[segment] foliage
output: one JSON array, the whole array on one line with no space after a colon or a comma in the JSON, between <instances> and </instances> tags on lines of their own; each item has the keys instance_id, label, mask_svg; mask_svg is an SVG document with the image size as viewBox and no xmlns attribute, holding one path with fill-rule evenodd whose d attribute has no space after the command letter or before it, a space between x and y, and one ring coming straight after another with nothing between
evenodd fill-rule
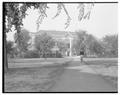
<instances>
[{"instance_id":1,"label":"foliage","mask_svg":"<svg viewBox=\"0 0 120 95\"><path fill-rule=\"evenodd\" d=\"M11 2L13 3L3 3L5 13L4 22L5 20L4 26L5 30L4 28L5 31L3 32L8 32L12 30L10 29L14 26L17 31L18 35L17 33L16 41L19 40L20 42L21 38L22 37L18 37L22 35L18 33L22 32L21 31L21 27L23 24L22 22L23 20L26 16L27 15L26 12L28 8L34 7L34 9L38 9L39 10L39 14L40 14L37 20L37 31L39 27L39 24L41 24L45 16L46 17L47 17L46 10L46 9L50 8L47 5L47 3L33 3L31 2L27 3L29 2L19 3L15 3ZM93 3L87 4L83 3L79 3L77 9L78 7L79 13L79 15L78 18L80 22L83 18L84 19L89 18L90 16L91 10L94 4ZM71 19L67 10L64 3L58 3L58 5L57 9L58 9L57 13L54 17L54 18L60 15L62 9L63 9L67 16L67 22L65 24L65 28L66 28L70 25ZM87 12L84 11L87 10Z\"/></svg>"},{"instance_id":2,"label":"foliage","mask_svg":"<svg viewBox=\"0 0 120 95\"><path fill-rule=\"evenodd\" d=\"M47 54L46 55L47 58L62 58L62 56L61 52L57 51L55 52L57 53L50 52Z\"/></svg>"},{"instance_id":3,"label":"foliage","mask_svg":"<svg viewBox=\"0 0 120 95\"><path fill-rule=\"evenodd\" d=\"M26 16L27 15L26 12L28 8L34 7L34 9L38 9L39 10L39 14L40 14L37 21L37 26L39 29L39 24L42 23L42 22L45 16L46 17L47 17L46 10L46 9L50 8L47 5L47 3L31 3L33 2L29 3L31 2L27 3L29 2L26 2L22 3L4 3L5 19L7 20L4 20L8 23L6 24L5 22L5 32L9 32L11 29L13 25L19 34L22 24L23 26L22 21ZM78 4L79 15L78 18L80 22L83 19L89 18L90 16L91 10L94 5L93 3L87 4L82 3ZM62 3L58 3L58 7L57 8L58 10L55 16L54 17L54 18L60 15L62 9L63 9L67 16L67 22L65 24L66 28L70 25L71 17L70 17L68 12L65 6L66 5ZM87 13L85 13L85 10L87 10Z\"/></svg>"},{"instance_id":4,"label":"foliage","mask_svg":"<svg viewBox=\"0 0 120 95\"><path fill-rule=\"evenodd\" d=\"M3 17L4 27L3 31L4 29L4 44L5 42L4 46L5 48L6 42L6 33L11 31L13 30L11 30L13 26L17 32L16 42L21 40L21 39L20 35L21 37L20 31L21 33L21 27L23 24L23 20L26 16L27 15L26 12L28 8L34 7L34 9L38 9L40 14L37 21L37 32L39 28L39 24L42 23L42 22L45 16L46 17L47 17L46 10L48 8L47 3L42 3L44 2L40 3L42 2L38 3L29 2L17 3L10 2L8 3L9 2L4 2L3 5L4 16ZM62 4L58 6L62 6L65 12L66 13L68 18L67 17L67 22L65 23L66 27L64 28L67 28L70 24L71 19L64 4L63 3L59 3ZM6 52L6 47L4 51L5 55L4 59L5 65L5 69L7 69L8 68ZM91 9L86 13L86 17L83 14L85 13L82 13L82 15L80 14L78 15L85 18L91 16L90 15ZM83 7L82 12L86 10ZM60 9L61 11L61 8L58 7L58 11ZM87 4L92 6L94 4ZM81 11L78 12L81 13ZM81 10L80 7L79 9Z\"/></svg>"},{"instance_id":5,"label":"foliage","mask_svg":"<svg viewBox=\"0 0 120 95\"><path fill-rule=\"evenodd\" d=\"M30 50L26 52L24 56L24 58L39 58L39 54L38 51L34 50Z\"/></svg>"},{"instance_id":6,"label":"foliage","mask_svg":"<svg viewBox=\"0 0 120 95\"><path fill-rule=\"evenodd\" d=\"M59 49L59 51L62 53L66 53L64 52L68 49L68 45L65 43L61 41L57 41L57 45Z\"/></svg>"},{"instance_id":7,"label":"foliage","mask_svg":"<svg viewBox=\"0 0 120 95\"><path fill-rule=\"evenodd\" d=\"M91 45L90 43L89 48L90 52L91 52L97 55L97 56L101 56L102 55L104 51L102 46L99 42L95 40L96 41L91 42ZM90 42L90 41L89 40L89 42Z\"/></svg>"},{"instance_id":8,"label":"foliage","mask_svg":"<svg viewBox=\"0 0 120 95\"><path fill-rule=\"evenodd\" d=\"M25 29L21 29L21 32L19 33L15 33L14 35L14 39L16 42L16 47L17 51L16 52L18 53L17 56L19 55L19 57L24 57L25 52L28 50L28 46L30 45L29 41L31 37L30 38L29 31ZM19 40L15 40L18 38L19 35Z\"/></svg>"},{"instance_id":9,"label":"foliage","mask_svg":"<svg viewBox=\"0 0 120 95\"><path fill-rule=\"evenodd\" d=\"M102 55L104 52L104 47L102 45L101 41L95 38L93 35L87 34L87 32L83 31L78 31L77 34L77 39L75 39L74 43L75 41L74 47L77 53L77 55L79 55L80 50L84 50L86 56L89 55L93 55L102 56Z\"/></svg>"},{"instance_id":10,"label":"foliage","mask_svg":"<svg viewBox=\"0 0 120 95\"><path fill-rule=\"evenodd\" d=\"M45 33L44 33L40 35L36 35L35 40L35 46L36 48L39 52L40 57L46 57L46 55L50 53L52 48L53 48L54 44L55 44L53 39L51 38L53 37L51 37Z\"/></svg>"},{"instance_id":11,"label":"foliage","mask_svg":"<svg viewBox=\"0 0 120 95\"><path fill-rule=\"evenodd\" d=\"M108 35L104 37L103 40L103 44L105 51L105 52L107 56L112 56L117 57L118 55L118 35L109 35L108 37Z\"/></svg>"},{"instance_id":12,"label":"foliage","mask_svg":"<svg viewBox=\"0 0 120 95\"><path fill-rule=\"evenodd\" d=\"M88 18L89 20L91 12L91 11L94 5L93 3L87 4L83 3L79 3L77 8L79 12L78 19L80 21L83 19L87 19ZM62 3L58 3L57 10L58 10L56 14L53 18L55 18L60 15L60 14L62 10L63 9L67 16L67 20L65 24L65 29L69 27L71 20L72 20L65 6L66 5ZM87 12L84 11L88 10L87 11Z\"/></svg>"},{"instance_id":13,"label":"foliage","mask_svg":"<svg viewBox=\"0 0 120 95\"><path fill-rule=\"evenodd\" d=\"M13 58L18 57L19 56L19 52L17 47L14 42L10 41L7 41L7 53L8 57Z\"/></svg>"},{"instance_id":14,"label":"foliage","mask_svg":"<svg viewBox=\"0 0 120 95\"><path fill-rule=\"evenodd\" d=\"M17 40L16 39L18 38L18 33L15 33L14 38L16 40L16 41L17 47L19 50L19 52L26 52L28 49L29 44L30 46L29 41L30 39L29 32L25 29L20 30L23 31L19 33L19 40Z\"/></svg>"},{"instance_id":15,"label":"foliage","mask_svg":"<svg viewBox=\"0 0 120 95\"><path fill-rule=\"evenodd\" d=\"M61 52L57 51L56 50L56 54L53 56L56 58L62 58L62 56Z\"/></svg>"},{"instance_id":16,"label":"foliage","mask_svg":"<svg viewBox=\"0 0 120 95\"><path fill-rule=\"evenodd\" d=\"M86 35L86 31L80 30L76 32L77 37L78 38L74 39L73 49L74 48L78 56L80 52L80 50L84 50L85 51L86 46L85 42L85 38L87 34Z\"/></svg>"},{"instance_id":17,"label":"foliage","mask_svg":"<svg viewBox=\"0 0 120 95\"><path fill-rule=\"evenodd\" d=\"M94 55L101 56L103 54L104 50L103 45L102 47L101 41L97 39L92 35L88 34L87 37L86 41L87 47L88 50L89 48L89 53L96 54Z\"/></svg>"},{"instance_id":18,"label":"foliage","mask_svg":"<svg viewBox=\"0 0 120 95\"><path fill-rule=\"evenodd\" d=\"M17 32L16 41L14 42L18 42L19 41L20 43L21 37L21 33L20 35L22 24L23 26L23 20L26 16L27 15L26 13L27 9L32 8L30 7L34 7L34 9L38 9L40 11L38 11L40 15L39 16L37 20L37 31L39 28L39 24L41 24L44 18L47 17L46 10L46 9L50 8L47 5L49 4L45 3L35 3L31 2L15 3L11 2L13 3L3 3L4 13L5 11L4 22L4 31L5 33L13 30L10 29L13 27L15 27L15 29ZM94 4L92 3L88 4L80 3L78 5L79 14L78 18L80 22L83 19L89 18L91 11L92 8ZM72 19L71 18L69 15L69 14L64 3L58 3L58 5L57 9L58 9L57 13L54 17L54 18L60 15L62 9L63 9L67 16L67 20L65 24L65 28L67 28L69 26ZM90 7L89 8L89 9L86 8ZM84 11L87 10L87 12Z\"/></svg>"},{"instance_id":19,"label":"foliage","mask_svg":"<svg viewBox=\"0 0 120 95\"><path fill-rule=\"evenodd\" d=\"M13 49L13 42L12 41L8 41L6 46L7 48L7 53L10 54L12 53Z\"/></svg>"},{"instance_id":20,"label":"foliage","mask_svg":"<svg viewBox=\"0 0 120 95\"><path fill-rule=\"evenodd\" d=\"M5 18L7 23L7 25L5 22L6 26L7 27L5 27L7 31L5 32L9 32L11 29L13 25L19 34L22 24L23 26L22 21L26 16L27 15L26 12L28 8L34 7L34 9L39 9L39 12L42 14L39 14L43 16L44 13L46 16L45 12L45 8L48 8L46 4L47 3L39 3L41 4L37 3L30 3L24 2L26 3L4 3ZM39 19L41 19L40 16Z\"/></svg>"},{"instance_id":21,"label":"foliage","mask_svg":"<svg viewBox=\"0 0 120 95\"><path fill-rule=\"evenodd\" d=\"M13 52L12 51L13 55L14 58L19 57L19 53L20 54L16 45L15 47L14 45Z\"/></svg>"}]
</instances>

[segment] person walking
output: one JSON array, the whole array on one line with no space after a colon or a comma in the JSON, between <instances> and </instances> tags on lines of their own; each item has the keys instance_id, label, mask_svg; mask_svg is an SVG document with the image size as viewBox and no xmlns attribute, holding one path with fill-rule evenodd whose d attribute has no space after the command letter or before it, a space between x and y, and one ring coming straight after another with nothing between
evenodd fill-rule
<instances>
[{"instance_id":1,"label":"person walking","mask_svg":"<svg viewBox=\"0 0 120 95\"><path fill-rule=\"evenodd\" d=\"M85 50L86 46L85 41L85 35L82 39L82 41L80 45L80 58L81 64L83 62L83 58L85 54Z\"/></svg>"},{"instance_id":2,"label":"person walking","mask_svg":"<svg viewBox=\"0 0 120 95\"><path fill-rule=\"evenodd\" d=\"M80 50L80 60L81 64L83 61L84 51L82 50Z\"/></svg>"}]
</instances>

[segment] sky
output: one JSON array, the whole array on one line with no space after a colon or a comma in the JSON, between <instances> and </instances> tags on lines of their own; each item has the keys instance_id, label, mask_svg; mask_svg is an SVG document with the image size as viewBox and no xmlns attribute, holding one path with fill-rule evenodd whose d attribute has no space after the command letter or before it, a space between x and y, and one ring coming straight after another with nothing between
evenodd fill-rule
<instances>
[{"instance_id":1,"label":"sky","mask_svg":"<svg viewBox=\"0 0 120 95\"><path fill-rule=\"evenodd\" d=\"M57 11L57 5L55 4L48 4L49 8L46 12L47 13L47 17L43 20L42 24L40 24L40 26L39 30L52 30L65 31L69 31L74 32L78 30L83 30L87 31L87 33L91 34L98 38L101 38L105 36L106 35L110 35L119 33L118 32L118 7L117 3L102 3L98 4L98 3L94 6L91 12L91 15L89 20L86 20L78 21L78 10L77 8L78 4L74 4L70 3L72 4L66 4L66 9L67 9L70 16L72 20L71 21L70 25L66 30L65 27L65 23L67 19L67 17L64 11L62 10L61 14L57 17L54 19L52 19L55 15ZM28 15L23 21L23 27L26 29L31 32L37 32L36 21L39 15L38 10L28 9L27 13ZM14 40L13 36L15 32L9 32L7 35L7 40Z\"/></svg>"}]
</instances>

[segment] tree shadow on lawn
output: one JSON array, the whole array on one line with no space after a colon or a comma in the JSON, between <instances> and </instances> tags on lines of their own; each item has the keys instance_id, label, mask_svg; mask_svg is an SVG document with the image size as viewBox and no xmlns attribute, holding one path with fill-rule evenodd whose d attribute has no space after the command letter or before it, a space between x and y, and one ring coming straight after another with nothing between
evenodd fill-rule
<instances>
[{"instance_id":1,"label":"tree shadow on lawn","mask_svg":"<svg viewBox=\"0 0 120 95\"><path fill-rule=\"evenodd\" d=\"M118 89L118 77L106 76L101 76L105 78L103 79L105 79Z\"/></svg>"},{"instance_id":2,"label":"tree shadow on lawn","mask_svg":"<svg viewBox=\"0 0 120 95\"><path fill-rule=\"evenodd\" d=\"M90 67L97 73L107 81L111 83L111 84L117 88L118 88L118 61L116 60L111 60L113 61L109 60L110 61L106 60L108 61L102 60L104 61L101 60L99 61L88 61L83 63L87 65Z\"/></svg>"},{"instance_id":3,"label":"tree shadow on lawn","mask_svg":"<svg viewBox=\"0 0 120 95\"><path fill-rule=\"evenodd\" d=\"M112 66L118 66L118 60L99 60L95 61L86 61L84 62L88 64L86 65L103 65L107 67Z\"/></svg>"},{"instance_id":4,"label":"tree shadow on lawn","mask_svg":"<svg viewBox=\"0 0 120 95\"><path fill-rule=\"evenodd\" d=\"M67 63L63 64L53 65L40 67L26 68L10 68L8 72L4 74L4 92L45 92L54 85L56 81L64 71L64 67L67 66Z\"/></svg>"}]
</instances>

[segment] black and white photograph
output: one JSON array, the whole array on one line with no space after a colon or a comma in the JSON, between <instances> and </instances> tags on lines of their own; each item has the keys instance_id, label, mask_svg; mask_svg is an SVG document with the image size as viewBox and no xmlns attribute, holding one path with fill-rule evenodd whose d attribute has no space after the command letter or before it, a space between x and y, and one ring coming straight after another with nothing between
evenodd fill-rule
<instances>
[{"instance_id":1,"label":"black and white photograph","mask_svg":"<svg viewBox=\"0 0 120 95\"><path fill-rule=\"evenodd\" d=\"M3 28L2 29L2 55L3 59L2 66L2 77L3 81L2 88L2 93L118 93L118 2L56 2L41 2L36 2L2 2L2 8L3 12L2 21Z\"/></svg>"}]
</instances>

